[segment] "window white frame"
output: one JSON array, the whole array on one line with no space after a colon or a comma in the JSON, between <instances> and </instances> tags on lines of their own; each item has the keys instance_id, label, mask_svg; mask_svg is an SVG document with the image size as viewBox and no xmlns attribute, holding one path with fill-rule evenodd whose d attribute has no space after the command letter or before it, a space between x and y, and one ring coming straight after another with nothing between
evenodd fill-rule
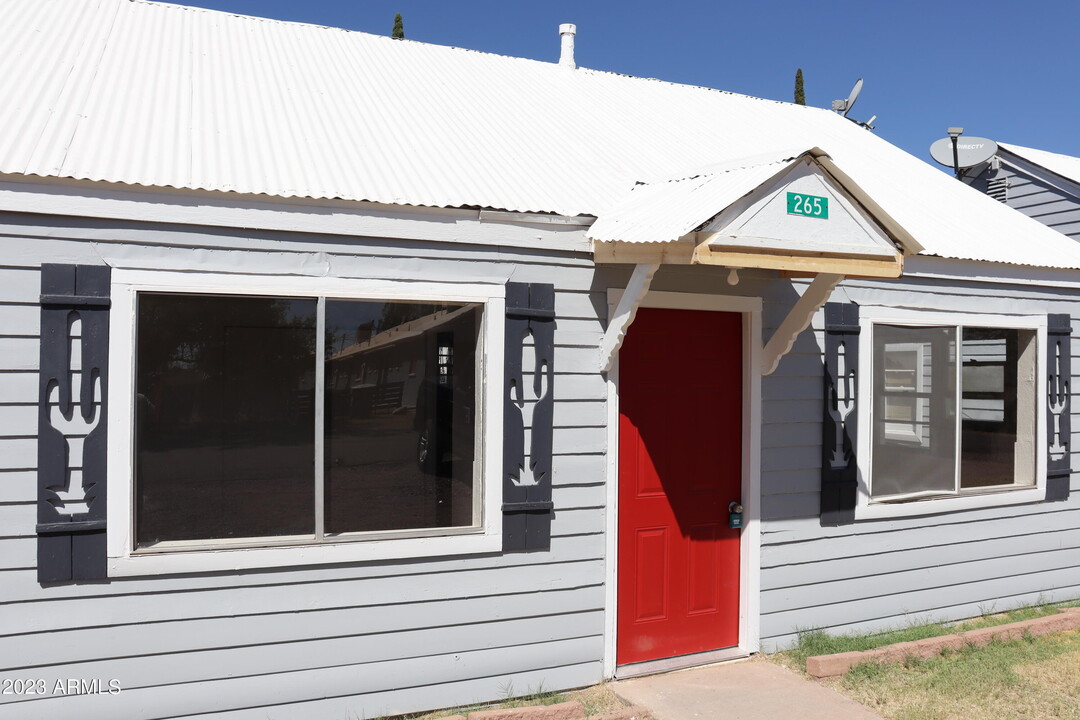
<instances>
[{"instance_id":1,"label":"window white frame","mask_svg":"<svg viewBox=\"0 0 1080 720\"><path fill-rule=\"evenodd\" d=\"M860 307L860 348L858 388L859 406L859 425L857 454L858 468L858 498L856 508L856 519L870 519L914 516L1043 501L1046 493L1046 365L1047 315L1015 315L928 311L903 308L864 305ZM979 327L1031 330L1036 332L1035 443L1035 462L1033 484L1021 486L1001 486L960 495L936 496L914 501L898 502L899 498L873 500L870 493L873 444L873 333L875 324L889 324L915 327L926 326ZM956 384L958 419L962 389L961 383Z\"/></svg>"},{"instance_id":2,"label":"window white frame","mask_svg":"<svg viewBox=\"0 0 1080 720\"><path fill-rule=\"evenodd\" d=\"M498 552L502 546L501 484L502 428L502 395L498 381L504 370L505 285L435 283L319 277L238 275L114 269L111 295L108 465L110 476L107 494L107 540L109 576L128 576L247 569ZM474 527L345 536L330 542L297 542L279 538L247 540L242 546L216 541L192 542L173 547L134 550L134 441L136 322L136 300L139 292L191 294L291 296L353 300L479 303L483 308L476 358L478 403L477 464L478 524Z\"/></svg>"}]
</instances>

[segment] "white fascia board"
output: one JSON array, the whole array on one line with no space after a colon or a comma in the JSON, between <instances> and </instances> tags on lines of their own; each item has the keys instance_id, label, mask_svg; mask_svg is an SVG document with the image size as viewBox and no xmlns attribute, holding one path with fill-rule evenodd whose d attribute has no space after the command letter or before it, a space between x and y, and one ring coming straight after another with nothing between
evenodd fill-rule
<instances>
[{"instance_id":1,"label":"white fascia board","mask_svg":"<svg viewBox=\"0 0 1080 720\"><path fill-rule=\"evenodd\" d=\"M331 200L302 199L189 190L140 187L111 183L38 178L0 174L0 211L144 222L365 237L371 237L591 253L591 244L586 238L587 218L566 218L553 214L548 222L540 222L540 213L525 222L487 211Z\"/></svg>"},{"instance_id":2,"label":"white fascia board","mask_svg":"<svg viewBox=\"0 0 1080 720\"><path fill-rule=\"evenodd\" d=\"M1080 289L1080 269L1038 267L949 258L928 255L908 256L905 261L904 277L981 282L985 283L1008 284L1031 286L1036 285L1049 288Z\"/></svg>"}]
</instances>

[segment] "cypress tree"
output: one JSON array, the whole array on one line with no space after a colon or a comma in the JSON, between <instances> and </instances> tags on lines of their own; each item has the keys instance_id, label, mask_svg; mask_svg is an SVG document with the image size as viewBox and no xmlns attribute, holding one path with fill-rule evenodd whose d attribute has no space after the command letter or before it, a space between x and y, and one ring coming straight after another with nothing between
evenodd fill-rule
<instances>
[{"instance_id":1,"label":"cypress tree","mask_svg":"<svg viewBox=\"0 0 1080 720\"><path fill-rule=\"evenodd\" d=\"M392 38L397 39L404 39L405 37L403 26L402 14L398 13L395 15L392 33Z\"/></svg>"},{"instance_id":2,"label":"cypress tree","mask_svg":"<svg viewBox=\"0 0 1080 720\"><path fill-rule=\"evenodd\" d=\"M806 105L804 86L803 72L800 67L797 71L795 78L794 99L795 104Z\"/></svg>"}]
</instances>

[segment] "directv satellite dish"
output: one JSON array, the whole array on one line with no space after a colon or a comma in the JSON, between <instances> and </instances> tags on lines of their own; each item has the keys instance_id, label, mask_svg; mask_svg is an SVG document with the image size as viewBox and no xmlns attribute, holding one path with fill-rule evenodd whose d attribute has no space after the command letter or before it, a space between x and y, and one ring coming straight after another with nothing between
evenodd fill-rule
<instances>
[{"instance_id":1,"label":"directv satellite dish","mask_svg":"<svg viewBox=\"0 0 1080 720\"><path fill-rule=\"evenodd\" d=\"M863 84L863 78L858 78L851 92L846 100L834 100L832 104L832 109L846 117L856 101L861 91Z\"/></svg>"},{"instance_id":2,"label":"directv satellite dish","mask_svg":"<svg viewBox=\"0 0 1080 720\"><path fill-rule=\"evenodd\" d=\"M994 141L985 138L961 136L957 138L957 167L962 168L970 168L987 161L997 153L998 147ZM944 138L936 141L930 146L930 153L933 159L940 164L952 168L954 164L952 138Z\"/></svg>"}]
</instances>

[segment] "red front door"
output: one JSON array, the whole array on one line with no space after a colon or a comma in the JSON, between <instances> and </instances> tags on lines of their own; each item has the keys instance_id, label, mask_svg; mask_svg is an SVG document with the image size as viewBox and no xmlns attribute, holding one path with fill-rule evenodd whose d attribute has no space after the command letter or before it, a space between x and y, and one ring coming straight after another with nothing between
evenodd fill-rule
<instances>
[{"instance_id":1,"label":"red front door","mask_svg":"<svg viewBox=\"0 0 1080 720\"><path fill-rule=\"evenodd\" d=\"M731 647L738 644L740 544L739 530L728 528L728 503L741 500L742 408L742 319L740 314L642 308L631 327L619 355L619 475L617 664L627 664Z\"/></svg>"}]
</instances>

